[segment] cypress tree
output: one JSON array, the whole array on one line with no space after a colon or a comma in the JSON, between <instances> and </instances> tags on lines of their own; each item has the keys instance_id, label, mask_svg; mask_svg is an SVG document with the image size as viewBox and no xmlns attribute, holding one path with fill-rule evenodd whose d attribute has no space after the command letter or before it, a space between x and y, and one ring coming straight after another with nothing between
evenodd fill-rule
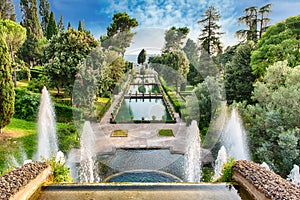
<instances>
[{"instance_id":1,"label":"cypress tree","mask_svg":"<svg viewBox=\"0 0 300 200\"><path fill-rule=\"evenodd\" d=\"M0 19L4 19L2 20L8 19L14 21L16 21L16 16L14 6L12 0L1 0L0 3L1 3L0 6Z\"/></svg>"},{"instance_id":2,"label":"cypress tree","mask_svg":"<svg viewBox=\"0 0 300 200\"><path fill-rule=\"evenodd\" d=\"M83 32L84 30L84 24L80 19L78 26L78 31L79 31Z\"/></svg>"},{"instance_id":3,"label":"cypress tree","mask_svg":"<svg viewBox=\"0 0 300 200\"><path fill-rule=\"evenodd\" d=\"M10 120L13 115L14 111L14 106L15 96L13 83L12 76L12 70L10 57L6 43L4 39L3 27L1 25L0 28L0 133L2 133L2 128L3 128L10 123Z\"/></svg>"},{"instance_id":4,"label":"cypress tree","mask_svg":"<svg viewBox=\"0 0 300 200\"><path fill-rule=\"evenodd\" d=\"M63 17L64 16L60 15L60 19L58 24L57 27L59 32L64 32L65 31L65 27L63 21Z\"/></svg>"},{"instance_id":5,"label":"cypress tree","mask_svg":"<svg viewBox=\"0 0 300 200\"><path fill-rule=\"evenodd\" d=\"M50 17L50 2L49 4L48 0L40 0L39 11L39 13L42 19L41 24L44 36L48 35L47 34L47 29Z\"/></svg>"},{"instance_id":6,"label":"cypress tree","mask_svg":"<svg viewBox=\"0 0 300 200\"><path fill-rule=\"evenodd\" d=\"M20 0L20 3L21 11L23 14L21 24L26 28L27 32L27 37L25 42L21 48L19 52L19 55L21 58L23 60L31 66L40 60L40 48L38 42L43 38L43 34L41 25L39 21L38 15L37 2L36 0Z\"/></svg>"},{"instance_id":7,"label":"cypress tree","mask_svg":"<svg viewBox=\"0 0 300 200\"><path fill-rule=\"evenodd\" d=\"M71 27L71 23L69 21L68 24L67 29L70 29Z\"/></svg>"},{"instance_id":8,"label":"cypress tree","mask_svg":"<svg viewBox=\"0 0 300 200\"><path fill-rule=\"evenodd\" d=\"M142 49L138 56L138 64L143 64L146 60L146 51L143 49Z\"/></svg>"},{"instance_id":9,"label":"cypress tree","mask_svg":"<svg viewBox=\"0 0 300 200\"><path fill-rule=\"evenodd\" d=\"M57 34L58 33L58 29L56 25L56 22L54 17L54 13L52 12L51 12L48 25L47 28L47 32L46 36L48 40L52 38L52 36Z\"/></svg>"}]
</instances>

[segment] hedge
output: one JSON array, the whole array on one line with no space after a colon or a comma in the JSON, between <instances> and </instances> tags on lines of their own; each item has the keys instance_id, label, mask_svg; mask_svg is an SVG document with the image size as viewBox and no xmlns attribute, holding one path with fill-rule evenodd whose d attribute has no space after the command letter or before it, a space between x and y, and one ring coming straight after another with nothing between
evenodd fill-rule
<instances>
[{"instance_id":1,"label":"hedge","mask_svg":"<svg viewBox=\"0 0 300 200\"><path fill-rule=\"evenodd\" d=\"M82 117L82 113L79 109L73 108L70 106L59 104L55 103L57 104L54 104L56 116L56 121L61 123L65 123L72 122L74 118L73 117L73 111L74 113L74 117L75 115L76 119L81 119Z\"/></svg>"}]
</instances>

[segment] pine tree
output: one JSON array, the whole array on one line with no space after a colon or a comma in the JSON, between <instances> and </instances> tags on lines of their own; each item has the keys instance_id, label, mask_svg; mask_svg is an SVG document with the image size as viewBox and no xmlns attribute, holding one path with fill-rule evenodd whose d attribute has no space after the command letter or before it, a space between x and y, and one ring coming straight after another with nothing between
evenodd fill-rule
<instances>
[{"instance_id":1,"label":"pine tree","mask_svg":"<svg viewBox=\"0 0 300 200\"><path fill-rule=\"evenodd\" d=\"M44 36L48 35L47 34L47 29L50 18L50 2L49 4L48 0L40 0L39 9L39 13L42 19L41 24Z\"/></svg>"},{"instance_id":2,"label":"pine tree","mask_svg":"<svg viewBox=\"0 0 300 200\"><path fill-rule=\"evenodd\" d=\"M4 19L2 20L8 19L14 21L16 21L16 16L14 6L12 0L1 0L0 3L0 19Z\"/></svg>"},{"instance_id":3,"label":"pine tree","mask_svg":"<svg viewBox=\"0 0 300 200\"><path fill-rule=\"evenodd\" d=\"M47 28L47 32L46 36L48 40L52 38L52 36L57 34L58 33L58 29L56 25L56 22L54 17L54 13L52 12L51 12L48 25Z\"/></svg>"},{"instance_id":4,"label":"pine tree","mask_svg":"<svg viewBox=\"0 0 300 200\"><path fill-rule=\"evenodd\" d=\"M19 56L26 62L31 66L37 62L39 61L40 55L40 48L38 42L43 38L43 34L41 25L39 21L38 14L37 1L35 0L20 0L20 4L22 15L23 13L21 24L26 28L27 32L27 37L25 42L21 48L19 52Z\"/></svg>"},{"instance_id":5,"label":"pine tree","mask_svg":"<svg viewBox=\"0 0 300 200\"><path fill-rule=\"evenodd\" d=\"M58 24L57 27L59 32L64 32L65 31L65 27L63 21L63 17L64 16L60 15L60 19Z\"/></svg>"},{"instance_id":6,"label":"pine tree","mask_svg":"<svg viewBox=\"0 0 300 200\"><path fill-rule=\"evenodd\" d=\"M14 106L15 96L13 83L12 78L12 70L10 57L6 43L4 39L3 32L2 28L4 27L0 26L0 77L0 100L1 98L0 105L0 135L2 132L2 128L3 128L10 123L10 119L13 115L14 111Z\"/></svg>"},{"instance_id":7,"label":"pine tree","mask_svg":"<svg viewBox=\"0 0 300 200\"><path fill-rule=\"evenodd\" d=\"M217 31L222 27L217 24L220 18L220 12L217 10L212 6L211 6L200 16L204 18L197 22L200 24L203 24L202 32L200 35L199 40L201 43L203 47L203 49L207 51L208 55L213 55L213 54L222 52L222 48L220 40L220 35L225 34Z\"/></svg>"},{"instance_id":8,"label":"pine tree","mask_svg":"<svg viewBox=\"0 0 300 200\"><path fill-rule=\"evenodd\" d=\"M238 20L239 24L243 24L242 23L246 25L247 29L244 29L238 30L235 35L241 39L248 41L251 40L256 41L260 38L261 38L262 33L265 31L270 20L267 16L271 11L270 8L271 8L271 4L266 4L268 5L262 6L259 10L258 7L254 6L249 7L244 10L244 16L238 18ZM260 27L258 30L258 25Z\"/></svg>"}]
</instances>

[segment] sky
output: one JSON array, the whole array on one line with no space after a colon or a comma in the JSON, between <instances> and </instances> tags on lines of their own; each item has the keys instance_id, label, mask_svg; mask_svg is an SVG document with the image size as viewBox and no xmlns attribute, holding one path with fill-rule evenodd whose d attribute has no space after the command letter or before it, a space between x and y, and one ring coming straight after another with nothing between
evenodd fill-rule
<instances>
[{"instance_id":1,"label":"sky","mask_svg":"<svg viewBox=\"0 0 300 200\"><path fill-rule=\"evenodd\" d=\"M188 37L196 41L200 33L201 26L197 23L201 18L201 16L209 6L213 6L220 11L221 18L218 24L222 26L221 31L226 33L221 38L224 47L230 46L235 44L239 41L234 37L234 33L238 30L244 28L243 25L239 26L237 22L237 18L243 15L243 10L250 6L255 6L260 7L272 2L272 12L269 16L272 25L285 19L290 16L300 15L300 0L130 0L126 1L122 0L49 0L51 8L58 22L60 15L63 15L65 26L70 22L73 27L78 28L78 20L83 20L87 29L90 30L97 39L106 33L106 28L112 21L112 16L117 12L127 12L129 16L137 19L139 25L135 30L137 33L131 46L127 49L126 54L135 54L143 48L147 48L147 52L155 53L163 47L164 39L164 32L172 26L181 27L186 26L190 28L190 32ZM17 14L17 19L20 20L21 16L19 9L19 0L13 0Z\"/></svg>"}]
</instances>

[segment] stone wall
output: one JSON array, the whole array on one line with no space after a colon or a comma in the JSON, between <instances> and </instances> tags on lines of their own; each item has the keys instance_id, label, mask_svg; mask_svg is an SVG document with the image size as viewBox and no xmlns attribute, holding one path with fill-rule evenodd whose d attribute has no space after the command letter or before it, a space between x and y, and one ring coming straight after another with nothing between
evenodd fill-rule
<instances>
[{"instance_id":1,"label":"stone wall","mask_svg":"<svg viewBox=\"0 0 300 200\"><path fill-rule=\"evenodd\" d=\"M10 199L11 200L16 199L20 200L23 199L27 199L45 182L49 179L52 174L52 171L50 166L44 162L31 162L15 169L12 171L0 177L0 200L6 200Z\"/></svg>"},{"instance_id":2,"label":"stone wall","mask_svg":"<svg viewBox=\"0 0 300 200\"><path fill-rule=\"evenodd\" d=\"M233 168L233 179L241 185L256 199L263 199L294 200L300 200L300 188L291 183L280 176L269 170L263 167L258 164L251 161L239 160L235 164Z\"/></svg>"}]
</instances>

